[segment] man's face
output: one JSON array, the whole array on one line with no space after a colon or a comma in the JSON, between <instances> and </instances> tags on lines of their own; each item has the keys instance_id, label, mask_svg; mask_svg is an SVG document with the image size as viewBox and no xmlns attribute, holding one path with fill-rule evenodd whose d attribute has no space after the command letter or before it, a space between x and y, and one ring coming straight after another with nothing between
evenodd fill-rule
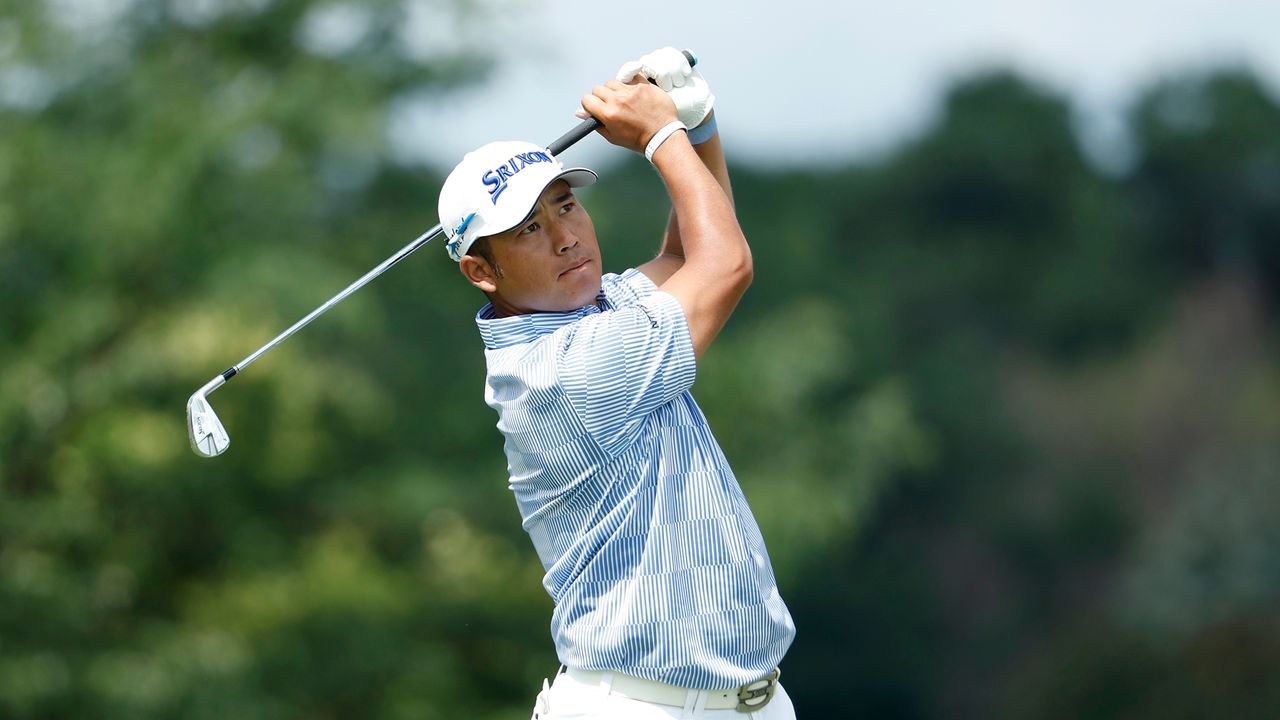
<instances>
[{"instance_id":1,"label":"man's face","mask_svg":"<svg viewBox=\"0 0 1280 720\"><path fill-rule=\"evenodd\" d=\"M540 312L568 312L593 303L601 287L601 257L593 224L588 214L579 204L567 182L559 180L548 187L541 195L532 215L512 231L489 237L490 247L500 273L481 258L466 255L461 264L462 271L475 286L488 293L498 315L502 316Z\"/></svg>"}]
</instances>

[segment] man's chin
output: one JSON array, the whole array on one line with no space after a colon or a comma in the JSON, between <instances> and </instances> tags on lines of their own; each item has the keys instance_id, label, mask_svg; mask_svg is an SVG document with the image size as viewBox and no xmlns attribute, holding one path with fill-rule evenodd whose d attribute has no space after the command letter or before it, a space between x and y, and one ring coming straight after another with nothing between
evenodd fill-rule
<instances>
[{"instance_id":1,"label":"man's chin","mask_svg":"<svg viewBox=\"0 0 1280 720\"><path fill-rule=\"evenodd\" d=\"M596 305L602 290L602 279L600 273L593 273L592 277L582 277L570 285L563 286L551 294L545 294L540 298L529 298L522 302L518 301L513 303L495 302L495 307L502 305L507 306L507 314L549 313L558 313L573 312L587 306Z\"/></svg>"},{"instance_id":2,"label":"man's chin","mask_svg":"<svg viewBox=\"0 0 1280 720\"><path fill-rule=\"evenodd\" d=\"M573 271L560 277L560 281L569 292L571 298L570 302L575 303L574 309L590 304L594 304L602 289L602 278L594 261L582 269Z\"/></svg>"},{"instance_id":3,"label":"man's chin","mask_svg":"<svg viewBox=\"0 0 1280 720\"><path fill-rule=\"evenodd\" d=\"M601 283L598 278L594 283L594 288L583 292L574 296L571 307L566 310L570 312L596 303L601 291Z\"/></svg>"}]
</instances>

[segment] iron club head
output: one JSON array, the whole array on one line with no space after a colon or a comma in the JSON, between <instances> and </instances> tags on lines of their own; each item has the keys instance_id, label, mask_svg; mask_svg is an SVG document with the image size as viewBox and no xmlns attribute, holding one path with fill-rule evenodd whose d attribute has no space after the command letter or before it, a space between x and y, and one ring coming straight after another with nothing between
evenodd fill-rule
<instances>
[{"instance_id":1,"label":"iron club head","mask_svg":"<svg viewBox=\"0 0 1280 720\"><path fill-rule=\"evenodd\" d=\"M206 395L225 381L220 375L191 396L187 404L187 418L190 443L194 452L203 457L211 457L221 454L228 448L230 441L228 434L207 400Z\"/></svg>"}]
</instances>

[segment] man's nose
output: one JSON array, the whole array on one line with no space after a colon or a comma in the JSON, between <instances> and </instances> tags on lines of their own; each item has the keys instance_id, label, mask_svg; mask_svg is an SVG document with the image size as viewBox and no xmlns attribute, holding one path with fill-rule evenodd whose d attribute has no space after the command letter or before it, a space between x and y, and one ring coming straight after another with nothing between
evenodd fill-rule
<instances>
[{"instance_id":1,"label":"man's nose","mask_svg":"<svg viewBox=\"0 0 1280 720\"><path fill-rule=\"evenodd\" d=\"M561 223L554 223L552 226L551 235L556 254L564 254L570 250L578 244L578 240L575 234L567 227Z\"/></svg>"}]
</instances>

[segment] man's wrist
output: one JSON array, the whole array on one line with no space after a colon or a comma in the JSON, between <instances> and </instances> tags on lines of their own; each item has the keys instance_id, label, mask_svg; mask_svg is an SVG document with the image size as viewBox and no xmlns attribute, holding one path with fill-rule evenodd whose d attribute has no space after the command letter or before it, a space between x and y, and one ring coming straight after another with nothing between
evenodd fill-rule
<instances>
[{"instance_id":1,"label":"man's wrist","mask_svg":"<svg viewBox=\"0 0 1280 720\"><path fill-rule=\"evenodd\" d=\"M686 126L678 120L674 120L664 126L655 133L648 143L644 151L645 157L650 163L654 163L654 155L662 144L667 140L675 133L682 130L687 130Z\"/></svg>"},{"instance_id":2,"label":"man's wrist","mask_svg":"<svg viewBox=\"0 0 1280 720\"><path fill-rule=\"evenodd\" d=\"M709 141L717 132L717 126L714 112L713 110L701 124L694 128L688 130L688 137L691 144L695 146Z\"/></svg>"}]
</instances>

